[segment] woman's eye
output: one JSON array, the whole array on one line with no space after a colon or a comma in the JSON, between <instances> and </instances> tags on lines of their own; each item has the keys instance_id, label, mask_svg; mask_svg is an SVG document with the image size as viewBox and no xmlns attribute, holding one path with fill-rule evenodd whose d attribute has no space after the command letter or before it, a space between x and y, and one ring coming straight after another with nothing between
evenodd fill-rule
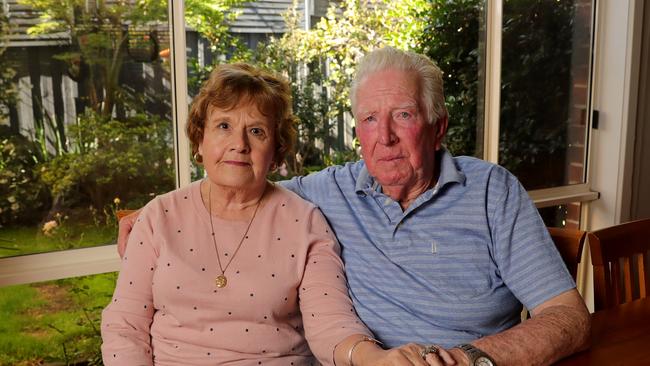
<instances>
[{"instance_id":1,"label":"woman's eye","mask_svg":"<svg viewBox=\"0 0 650 366\"><path fill-rule=\"evenodd\" d=\"M220 122L222 123L218 123L217 128L220 129L228 129L229 127L228 123L224 122Z\"/></svg>"},{"instance_id":2,"label":"woman's eye","mask_svg":"<svg viewBox=\"0 0 650 366\"><path fill-rule=\"evenodd\" d=\"M253 128L249 131L255 136L263 136L264 134L264 130L261 128Z\"/></svg>"}]
</instances>

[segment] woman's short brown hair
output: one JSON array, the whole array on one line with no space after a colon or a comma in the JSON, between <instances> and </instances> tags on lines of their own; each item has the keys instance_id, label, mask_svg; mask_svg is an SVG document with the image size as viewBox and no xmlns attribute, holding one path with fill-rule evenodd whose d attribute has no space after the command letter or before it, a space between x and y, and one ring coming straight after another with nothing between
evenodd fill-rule
<instances>
[{"instance_id":1,"label":"woman's short brown hair","mask_svg":"<svg viewBox=\"0 0 650 366\"><path fill-rule=\"evenodd\" d=\"M292 107L291 88L285 79L253 66L243 63L219 65L212 71L209 78L203 85L200 91L193 101L189 114L187 129L187 134L191 143L192 154L197 153L199 144L202 140L210 106L225 110L229 110L236 107L243 101L249 101L258 108L259 112L274 123L275 149L274 162L279 165L293 149L296 133L295 125L298 119L293 115Z\"/></svg>"}]
</instances>

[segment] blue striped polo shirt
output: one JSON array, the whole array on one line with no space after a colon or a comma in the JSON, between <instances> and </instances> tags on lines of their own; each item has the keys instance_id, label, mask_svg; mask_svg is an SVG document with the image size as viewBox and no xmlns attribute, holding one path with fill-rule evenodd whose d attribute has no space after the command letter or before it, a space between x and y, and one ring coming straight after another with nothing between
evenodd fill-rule
<instances>
[{"instance_id":1,"label":"blue striped polo shirt","mask_svg":"<svg viewBox=\"0 0 650 366\"><path fill-rule=\"evenodd\" d=\"M387 347L395 347L409 342L434 343L449 347L508 329L519 323L522 304L530 309L574 287L575 283L565 267L533 203L517 179L502 167L471 157L453 157L444 149L436 153L440 171L437 185L419 196L404 212L398 203L383 193L380 185L370 175L363 161L327 168L322 171L283 182L286 187L320 207L335 232L341 245L350 294L360 318Z\"/></svg>"}]
</instances>

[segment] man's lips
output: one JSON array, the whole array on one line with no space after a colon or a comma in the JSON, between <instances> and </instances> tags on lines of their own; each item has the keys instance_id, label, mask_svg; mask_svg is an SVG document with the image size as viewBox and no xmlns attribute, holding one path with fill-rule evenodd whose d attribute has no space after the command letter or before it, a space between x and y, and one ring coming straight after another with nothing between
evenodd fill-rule
<instances>
[{"instance_id":1,"label":"man's lips","mask_svg":"<svg viewBox=\"0 0 650 366\"><path fill-rule=\"evenodd\" d=\"M392 162L403 159L405 157L401 156L388 156L377 159L377 161L382 162Z\"/></svg>"}]
</instances>

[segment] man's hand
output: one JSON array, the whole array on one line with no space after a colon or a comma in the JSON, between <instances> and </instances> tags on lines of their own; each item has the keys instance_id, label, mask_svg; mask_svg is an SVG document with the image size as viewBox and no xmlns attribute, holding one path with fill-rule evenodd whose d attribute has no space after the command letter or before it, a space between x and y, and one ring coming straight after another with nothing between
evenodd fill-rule
<instances>
[{"instance_id":1,"label":"man's hand","mask_svg":"<svg viewBox=\"0 0 650 366\"><path fill-rule=\"evenodd\" d=\"M354 359L354 365L364 366L365 365L387 366L392 365L418 366L424 366L428 365L435 366L453 366L458 364L447 350L439 347L437 352L427 354L424 360L421 354L425 346L413 343L410 343L405 345L391 349L383 350L373 345L369 345L360 350Z\"/></svg>"},{"instance_id":2,"label":"man's hand","mask_svg":"<svg viewBox=\"0 0 650 366\"><path fill-rule=\"evenodd\" d=\"M431 353L426 356L426 360L429 365L434 366L469 366L469 360L461 350L457 349L451 349L447 350L443 348L439 347L437 353Z\"/></svg>"},{"instance_id":3,"label":"man's hand","mask_svg":"<svg viewBox=\"0 0 650 366\"><path fill-rule=\"evenodd\" d=\"M118 233L117 244L118 252L121 259L124 255L126 249L128 238L139 214L141 210L137 210L120 219L118 226L119 228Z\"/></svg>"}]
</instances>

